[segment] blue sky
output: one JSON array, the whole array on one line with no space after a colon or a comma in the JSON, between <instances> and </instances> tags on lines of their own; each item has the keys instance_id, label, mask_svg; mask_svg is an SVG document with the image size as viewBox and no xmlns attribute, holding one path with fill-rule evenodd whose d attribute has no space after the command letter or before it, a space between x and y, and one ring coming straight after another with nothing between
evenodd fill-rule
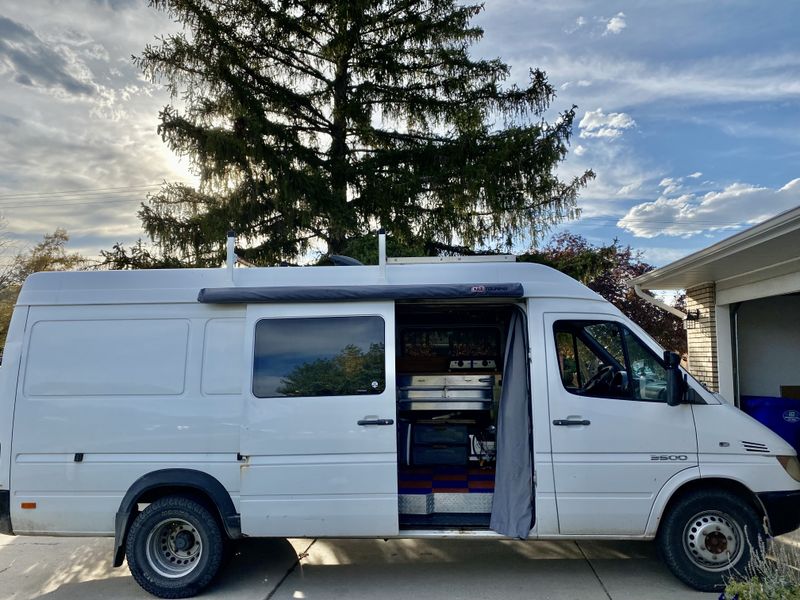
<instances>
[{"instance_id":1,"label":"blue sky","mask_svg":"<svg viewBox=\"0 0 800 600\"><path fill-rule=\"evenodd\" d=\"M582 234L595 244L617 239L642 251L647 260L659 266L800 203L800 36L800 3L790 0L762 2L621 2L489 0L477 21L486 31L474 53L503 59L512 66L511 81L524 82L529 67L543 67L558 91L551 116L575 103L578 107L572 150L561 170L565 178L591 167L598 175L578 200L583 217L555 228ZM129 59L155 37L176 28L167 17L136 0L7 1L0 8L0 208L8 234L21 248L60 226L70 231L73 248L91 256L118 241L129 243L141 236L136 211L145 193L164 180L188 180L192 175L164 146L156 133L158 111L168 100L165 90L144 80Z\"/></svg>"}]
</instances>

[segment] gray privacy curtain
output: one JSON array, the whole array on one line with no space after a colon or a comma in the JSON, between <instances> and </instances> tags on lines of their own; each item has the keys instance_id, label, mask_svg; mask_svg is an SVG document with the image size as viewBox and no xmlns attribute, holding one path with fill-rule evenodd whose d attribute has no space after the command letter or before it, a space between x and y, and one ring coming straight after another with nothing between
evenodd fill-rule
<instances>
[{"instance_id":1,"label":"gray privacy curtain","mask_svg":"<svg viewBox=\"0 0 800 600\"><path fill-rule=\"evenodd\" d=\"M506 347L502 390L497 421L496 476L491 515L490 528L496 532L506 536L523 539L527 538L533 523L533 502L531 416L528 388L527 345L524 315L521 310L516 310L511 319Z\"/></svg>"}]
</instances>

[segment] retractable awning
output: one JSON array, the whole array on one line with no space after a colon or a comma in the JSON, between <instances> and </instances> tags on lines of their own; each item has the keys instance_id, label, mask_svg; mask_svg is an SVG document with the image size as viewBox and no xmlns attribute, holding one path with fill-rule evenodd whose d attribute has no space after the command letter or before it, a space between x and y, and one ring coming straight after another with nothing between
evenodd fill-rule
<instances>
[{"instance_id":1,"label":"retractable awning","mask_svg":"<svg viewBox=\"0 0 800 600\"><path fill-rule=\"evenodd\" d=\"M522 283L492 283L429 285L373 285L320 287L308 286L243 287L204 288L199 291L198 302L212 304L273 303L306 302L328 302L386 300L472 299L485 298L520 298L525 295Z\"/></svg>"}]
</instances>

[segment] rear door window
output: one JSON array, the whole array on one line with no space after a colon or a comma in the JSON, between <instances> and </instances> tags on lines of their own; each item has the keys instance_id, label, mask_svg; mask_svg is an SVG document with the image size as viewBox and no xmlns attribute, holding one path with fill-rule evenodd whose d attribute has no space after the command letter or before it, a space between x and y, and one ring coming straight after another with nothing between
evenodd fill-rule
<instances>
[{"instance_id":1,"label":"rear door window","mask_svg":"<svg viewBox=\"0 0 800 600\"><path fill-rule=\"evenodd\" d=\"M263 398L278 397L338 396L380 394L385 390L385 322L380 316L348 316L344 317L286 318L262 319L256 323L253 371L253 395Z\"/></svg>"}]
</instances>

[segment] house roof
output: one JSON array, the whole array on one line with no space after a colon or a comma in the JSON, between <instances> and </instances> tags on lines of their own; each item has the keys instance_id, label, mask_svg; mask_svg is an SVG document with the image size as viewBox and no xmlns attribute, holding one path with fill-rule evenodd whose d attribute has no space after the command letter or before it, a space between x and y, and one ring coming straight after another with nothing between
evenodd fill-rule
<instances>
[{"instance_id":1,"label":"house roof","mask_svg":"<svg viewBox=\"0 0 800 600\"><path fill-rule=\"evenodd\" d=\"M629 281L629 286L638 285L645 289L661 290L686 289L703 283L714 282L725 287L735 287L789 274L800 272L800 205L708 247Z\"/></svg>"}]
</instances>

